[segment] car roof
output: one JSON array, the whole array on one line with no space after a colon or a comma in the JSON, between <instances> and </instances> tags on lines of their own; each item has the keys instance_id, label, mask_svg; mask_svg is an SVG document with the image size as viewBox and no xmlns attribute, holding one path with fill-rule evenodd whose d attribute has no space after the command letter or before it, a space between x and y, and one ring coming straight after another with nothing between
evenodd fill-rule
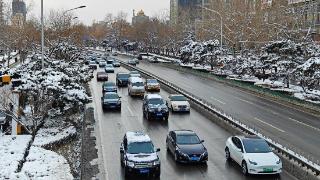
<instances>
[{"instance_id":1,"label":"car roof","mask_svg":"<svg viewBox=\"0 0 320 180\"><path fill-rule=\"evenodd\" d=\"M105 95L119 95L115 92L107 92L105 93L103 94Z\"/></svg>"},{"instance_id":2,"label":"car roof","mask_svg":"<svg viewBox=\"0 0 320 180\"><path fill-rule=\"evenodd\" d=\"M99 72L96 73L98 74L107 74L107 73L103 71L99 71Z\"/></svg>"},{"instance_id":3,"label":"car roof","mask_svg":"<svg viewBox=\"0 0 320 180\"><path fill-rule=\"evenodd\" d=\"M128 131L127 133L126 131L126 136L128 143L137 142L151 142L151 141L150 137L146 134L140 131Z\"/></svg>"},{"instance_id":4,"label":"car roof","mask_svg":"<svg viewBox=\"0 0 320 180\"><path fill-rule=\"evenodd\" d=\"M128 73L133 74L138 74L136 73L140 74L138 71L131 71Z\"/></svg>"},{"instance_id":5,"label":"car roof","mask_svg":"<svg viewBox=\"0 0 320 180\"><path fill-rule=\"evenodd\" d=\"M129 73L123 72L119 72L116 74L124 74L129 75Z\"/></svg>"},{"instance_id":6,"label":"car roof","mask_svg":"<svg viewBox=\"0 0 320 180\"><path fill-rule=\"evenodd\" d=\"M143 78L137 77L131 77L129 78L132 83L139 82L143 82L142 79Z\"/></svg>"},{"instance_id":7,"label":"car roof","mask_svg":"<svg viewBox=\"0 0 320 180\"><path fill-rule=\"evenodd\" d=\"M255 135L247 135L245 136L237 136L238 138L242 140L245 139L259 139L264 140L260 137Z\"/></svg>"},{"instance_id":8,"label":"car roof","mask_svg":"<svg viewBox=\"0 0 320 180\"><path fill-rule=\"evenodd\" d=\"M172 97L173 96L181 96L186 97L184 95L180 94L172 94L168 95Z\"/></svg>"},{"instance_id":9,"label":"car roof","mask_svg":"<svg viewBox=\"0 0 320 180\"><path fill-rule=\"evenodd\" d=\"M174 132L178 135L196 135L196 133L194 131L190 130L173 130L173 132Z\"/></svg>"},{"instance_id":10,"label":"car roof","mask_svg":"<svg viewBox=\"0 0 320 180\"><path fill-rule=\"evenodd\" d=\"M146 98L149 99L162 99L161 95L157 94L146 94Z\"/></svg>"}]
</instances>

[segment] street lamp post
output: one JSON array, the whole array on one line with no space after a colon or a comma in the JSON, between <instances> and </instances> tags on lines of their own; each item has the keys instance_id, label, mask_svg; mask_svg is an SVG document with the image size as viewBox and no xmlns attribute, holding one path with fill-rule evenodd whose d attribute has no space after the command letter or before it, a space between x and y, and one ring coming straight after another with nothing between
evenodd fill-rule
<instances>
[{"instance_id":1,"label":"street lamp post","mask_svg":"<svg viewBox=\"0 0 320 180\"><path fill-rule=\"evenodd\" d=\"M41 0L41 66L43 70L44 68L44 21L43 8L44 10L43 5L43 0ZM78 9L84 8L87 6L81 6L71 9L68 10L64 12L66 12Z\"/></svg>"},{"instance_id":2,"label":"street lamp post","mask_svg":"<svg viewBox=\"0 0 320 180\"><path fill-rule=\"evenodd\" d=\"M205 6L201 6L203 9L208 11L213 12L219 15L220 17L220 47L222 50L223 35L223 21L222 16L218 11L204 7Z\"/></svg>"}]
</instances>

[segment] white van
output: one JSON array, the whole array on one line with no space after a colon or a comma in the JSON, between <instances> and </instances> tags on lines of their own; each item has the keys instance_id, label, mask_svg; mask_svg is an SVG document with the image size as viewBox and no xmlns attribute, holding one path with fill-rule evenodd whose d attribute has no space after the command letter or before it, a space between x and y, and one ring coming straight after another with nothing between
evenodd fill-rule
<instances>
[{"instance_id":1,"label":"white van","mask_svg":"<svg viewBox=\"0 0 320 180\"><path fill-rule=\"evenodd\" d=\"M128 83L128 94L131 96L144 96L145 90L144 86L144 82L143 82L142 78L138 77L130 77Z\"/></svg>"}]
</instances>

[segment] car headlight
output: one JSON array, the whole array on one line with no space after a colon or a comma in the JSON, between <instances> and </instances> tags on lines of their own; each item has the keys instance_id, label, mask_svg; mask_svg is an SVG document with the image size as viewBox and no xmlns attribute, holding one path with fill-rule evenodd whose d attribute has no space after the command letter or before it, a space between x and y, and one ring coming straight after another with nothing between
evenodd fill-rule
<instances>
[{"instance_id":1,"label":"car headlight","mask_svg":"<svg viewBox=\"0 0 320 180\"><path fill-rule=\"evenodd\" d=\"M160 160L158 159L153 162L154 167L155 165L159 165L160 164Z\"/></svg>"},{"instance_id":2,"label":"car headlight","mask_svg":"<svg viewBox=\"0 0 320 180\"><path fill-rule=\"evenodd\" d=\"M147 110L150 112L154 112L156 110L151 108Z\"/></svg>"},{"instance_id":3,"label":"car headlight","mask_svg":"<svg viewBox=\"0 0 320 180\"><path fill-rule=\"evenodd\" d=\"M189 156L181 151L180 150L180 149L176 147L176 151L177 151L179 155L187 157Z\"/></svg>"},{"instance_id":4,"label":"car headlight","mask_svg":"<svg viewBox=\"0 0 320 180\"><path fill-rule=\"evenodd\" d=\"M204 153L203 152L201 156L204 157L208 156L208 152L206 150Z\"/></svg>"},{"instance_id":5,"label":"car headlight","mask_svg":"<svg viewBox=\"0 0 320 180\"><path fill-rule=\"evenodd\" d=\"M127 166L132 167L132 169L135 165L135 163L131 161L126 161Z\"/></svg>"},{"instance_id":6,"label":"car headlight","mask_svg":"<svg viewBox=\"0 0 320 180\"><path fill-rule=\"evenodd\" d=\"M276 164L280 164L281 163L281 159L278 159L276 162Z\"/></svg>"},{"instance_id":7,"label":"car headlight","mask_svg":"<svg viewBox=\"0 0 320 180\"><path fill-rule=\"evenodd\" d=\"M253 161L249 160L249 163L253 165L257 165L257 163Z\"/></svg>"}]
</instances>

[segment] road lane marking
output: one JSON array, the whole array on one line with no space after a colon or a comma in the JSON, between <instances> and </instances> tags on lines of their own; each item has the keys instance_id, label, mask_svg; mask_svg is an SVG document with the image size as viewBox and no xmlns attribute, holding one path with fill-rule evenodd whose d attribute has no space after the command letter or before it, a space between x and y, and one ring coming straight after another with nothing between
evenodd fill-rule
<instances>
[{"instance_id":1,"label":"road lane marking","mask_svg":"<svg viewBox=\"0 0 320 180\"><path fill-rule=\"evenodd\" d=\"M289 117L289 120L293 121L299 124L303 125L312 129L316 131L320 132L320 129L312 126L304 123L295 119Z\"/></svg>"},{"instance_id":2,"label":"road lane marking","mask_svg":"<svg viewBox=\"0 0 320 180\"><path fill-rule=\"evenodd\" d=\"M258 107L260 108L262 107L260 107L256 104L252 102L246 100L236 97L238 99L241 101L242 101L247 103ZM273 114L275 115L279 115L280 114L272 110L268 109L264 109L264 110L268 111Z\"/></svg>"},{"instance_id":3,"label":"road lane marking","mask_svg":"<svg viewBox=\"0 0 320 180\"><path fill-rule=\"evenodd\" d=\"M213 97L210 98L224 105L226 104L226 103Z\"/></svg>"},{"instance_id":4,"label":"road lane marking","mask_svg":"<svg viewBox=\"0 0 320 180\"><path fill-rule=\"evenodd\" d=\"M269 126L283 133L285 132L285 131L270 124L256 117L254 119Z\"/></svg>"},{"instance_id":5,"label":"road lane marking","mask_svg":"<svg viewBox=\"0 0 320 180\"><path fill-rule=\"evenodd\" d=\"M238 99L241 101L245 102L252 105L256 105L255 104L249 101L236 97Z\"/></svg>"},{"instance_id":6,"label":"road lane marking","mask_svg":"<svg viewBox=\"0 0 320 180\"><path fill-rule=\"evenodd\" d=\"M129 106L127 106L128 109L131 115L133 116L133 112Z\"/></svg>"}]
</instances>

